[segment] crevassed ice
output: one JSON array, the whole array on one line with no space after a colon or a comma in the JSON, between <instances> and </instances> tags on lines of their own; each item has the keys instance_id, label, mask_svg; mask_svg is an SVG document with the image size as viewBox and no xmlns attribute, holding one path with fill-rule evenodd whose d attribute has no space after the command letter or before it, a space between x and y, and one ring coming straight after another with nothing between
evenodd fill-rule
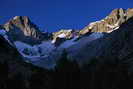
<instances>
[{"instance_id":1,"label":"crevassed ice","mask_svg":"<svg viewBox=\"0 0 133 89\"><path fill-rule=\"evenodd\" d=\"M15 45L18 50L21 54L22 55L27 58L32 59L30 60L34 60L37 59L35 60L41 59L38 57L43 57L41 56L46 57L46 55L50 55L48 54L53 51L55 48L53 44L49 41L48 42L44 42L38 45L31 46L25 43L18 41L17 41L13 43L15 44ZM26 54L23 52L26 48L26 52L29 54Z\"/></svg>"}]
</instances>

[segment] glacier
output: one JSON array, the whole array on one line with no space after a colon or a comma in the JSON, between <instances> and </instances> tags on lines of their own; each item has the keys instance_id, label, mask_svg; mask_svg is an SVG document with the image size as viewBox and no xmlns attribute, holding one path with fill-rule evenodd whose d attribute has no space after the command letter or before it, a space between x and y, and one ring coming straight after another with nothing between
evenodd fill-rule
<instances>
[{"instance_id":1,"label":"glacier","mask_svg":"<svg viewBox=\"0 0 133 89\"><path fill-rule=\"evenodd\" d=\"M71 39L68 39L62 43L61 44L60 46L56 47L55 46L53 42L53 40L42 41L40 44L34 45L33 46L29 44L19 41L15 41L12 43L11 44L16 47L20 54L22 55L26 62L29 62L35 65L46 68L54 68L55 64L56 66L56 61L60 58L63 51L63 49L70 50L68 51L69 56L73 56L77 54L79 52L80 52L81 47L83 47L95 40L100 38L103 37L104 34L101 32L95 32L93 33L89 34L91 35L84 36L80 38L79 36L75 36ZM10 42L8 39L8 35L7 37L6 32L5 30L0 30L0 35L2 35L6 40ZM65 34L61 34L57 37L64 38L65 36Z\"/></svg>"}]
</instances>

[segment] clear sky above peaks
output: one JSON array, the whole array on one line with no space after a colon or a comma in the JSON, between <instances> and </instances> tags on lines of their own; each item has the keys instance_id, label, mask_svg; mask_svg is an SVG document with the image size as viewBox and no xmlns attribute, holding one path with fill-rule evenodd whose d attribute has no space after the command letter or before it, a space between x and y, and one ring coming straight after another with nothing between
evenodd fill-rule
<instances>
[{"instance_id":1,"label":"clear sky above peaks","mask_svg":"<svg viewBox=\"0 0 133 89\"><path fill-rule=\"evenodd\" d=\"M49 31L49 32L56 31L60 29L81 29L83 28L91 22L102 19L103 18L109 14L113 9L118 8L125 8L125 9L133 7L133 1L131 0L0 0L0 24L2 24L9 20L11 18L15 16L29 16L32 21L39 26L42 30Z\"/></svg>"}]
</instances>

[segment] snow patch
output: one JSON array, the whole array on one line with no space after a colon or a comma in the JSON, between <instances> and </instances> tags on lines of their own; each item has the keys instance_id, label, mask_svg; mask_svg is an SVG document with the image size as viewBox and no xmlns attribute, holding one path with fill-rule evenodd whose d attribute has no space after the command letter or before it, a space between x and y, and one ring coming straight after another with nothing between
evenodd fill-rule
<instances>
[{"instance_id":1,"label":"snow patch","mask_svg":"<svg viewBox=\"0 0 133 89\"><path fill-rule=\"evenodd\" d=\"M113 30L111 30L106 33L110 33L113 32L113 31L118 29L119 27L118 21L116 24L112 25L107 24L107 27L111 28Z\"/></svg>"},{"instance_id":2,"label":"snow patch","mask_svg":"<svg viewBox=\"0 0 133 89\"><path fill-rule=\"evenodd\" d=\"M63 33L57 36L60 38L65 38L67 36L65 35L67 34Z\"/></svg>"},{"instance_id":3,"label":"snow patch","mask_svg":"<svg viewBox=\"0 0 133 89\"><path fill-rule=\"evenodd\" d=\"M27 58L33 61L36 61L42 58L39 57L44 57L44 58L48 56L46 55L48 55L55 49L54 45L49 41L47 42L42 42L41 44L32 46L22 42L18 41L14 42L14 43L17 49L21 54L23 56L26 58Z\"/></svg>"},{"instance_id":4,"label":"snow patch","mask_svg":"<svg viewBox=\"0 0 133 89\"><path fill-rule=\"evenodd\" d=\"M41 55L45 55L43 54L47 55L51 52L57 47L53 46L55 45L50 42L52 41L49 41L45 42L41 43L43 44L37 45L37 46L39 50Z\"/></svg>"},{"instance_id":5,"label":"snow patch","mask_svg":"<svg viewBox=\"0 0 133 89\"><path fill-rule=\"evenodd\" d=\"M11 46L13 44L10 42L6 33L8 33L4 30L0 30L0 35L4 37L8 42Z\"/></svg>"},{"instance_id":6,"label":"snow patch","mask_svg":"<svg viewBox=\"0 0 133 89\"><path fill-rule=\"evenodd\" d=\"M109 31L106 32L109 33L110 33L120 28L118 27L120 26L116 27L113 29Z\"/></svg>"},{"instance_id":7,"label":"snow patch","mask_svg":"<svg viewBox=\"0 0 133 89\"><path fill-rule=\"evenodd\" d=\"M78 48L78 47L82 46L82 44L86 44L87 42L87 45L89 41L90 42L99 38L103 37L104 34L101 32L95 32L93 33L87 37L84 37L79 40L80 41L75 41L75 40L80 37L76 36L72 39L70 40L68 40L66 41L59 46L59 48L69 48L71 46L76 45L74 46L78 45L77 50ZM80 45L80 46L79 46L79 45Z\"/></svg>"},{"instance_id":8,"label":"snow patch","mask_svg":"<svg viewBox=\"0 0 133 89\"><path fill-rule=\"evenodd\" d=\"M76 35L73 39L65 41L65 42L61 44L59 48L67 48L77 43L77 42L74 41L79 37L77 36Z\"/></svg>"},{"instance_id":9,"label":"snow patch","mask_svg":"<svg viewBox=\"0 0 133 89\"><path fill-rule=\"evenodd\" d=\"M101 32L95 32L93 33L88 37L94 40L99 38L103 36L103 33Z\"/></svg>"},{"instance_id":10,"label":"snow patch","mask_svg":"<svg viewBox=\"0 0 133 89\"><path fill-rule=\"evenodd\" d=\"M20 51L24 50L26 48L33 48L31 46L25 43L19 41L15 41L14 43L17 49Z\"/></svg>"},{"instance_id":11,"label":"snow patch","mask_svg":"<svg viewBox=\"0 0 133 89\"><path fill-rule=\"evenodd\" d=\"M53 44L57 41L54 39L50 42Z\"/></svg>"},{"instance_id":12,"label":"snow patch","mask_svg":"<svg viewBox=\"0 0 133 89\"><path fill-rule=\"evenodd\" d=\"M4 30L0 30L0 35L4 36L5 34L6 36L6 31Z\"/></svg>"}]
</instances>

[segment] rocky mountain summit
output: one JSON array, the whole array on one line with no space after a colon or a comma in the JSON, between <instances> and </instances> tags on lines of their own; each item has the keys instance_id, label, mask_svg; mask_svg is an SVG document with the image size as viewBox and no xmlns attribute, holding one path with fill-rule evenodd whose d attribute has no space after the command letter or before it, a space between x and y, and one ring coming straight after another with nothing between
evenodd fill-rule
<instances>
[{"instance_id":1,"label":"rocky mountain summit","mask_svg":"<svg viewBox=\"0 0 133 89\"><path fill-rule=\"evenodd\" d=\"M49 67L55 65L57 60L60 58L62 53L64 49L68 52L68 57L71 59L75 59L79 64L83 64L90 59L100 56L101 56L101 52L104 56L106 54L102 52L105 50L109 49L111 53L113 50L109 48L114 47L111 44L115 45L113 40L114 40L118 37L115 38L111 35L117 32L121 32L121 29L127 29L127 27L123 27L123 24L127 23L129 19L133 17L133 9L131 8L126 10L121 8L120 9L116 9L114 10L107 16L103 19L102 20L90 23L89 25L82 29L81 30L65 29L60 30L57 32L50 33L42 32L39 29L27 16L16 16L3 25L0 25L0 28L4 30L5 32L1 34L5 37L3 38L7 39L14 47L18 48L17 49L24 58L27 61L35 64L41 67ZM111 40L105 40L108 39L111 38ZM120 41L121 36L118 40ZM109 50L106 52L108 54ZM91 53L89 53L90 51L91 49Z\"/></svg>"},{"instance_id":2,"label":"rocky mountain summit","mask_svg":"<svg viewBox=\"0 0 133 89\"><path fill-rule=\"evenodd\" d=\"M91 23L82 30L81 29L80 34L84 34L90 32L105 32L109 33L113 31L114 29L118 29L122 23L126 22L127 20L133 16L133 9L131 8L130 8L126 10L121 8L119 9L114 9L108 16L103 19L99 21L93 22Z\"/></svg>"},{"instance_id":3,"label":"rocky mountain summit","mask_svg":"<svg viewBox=\"0 0 133 89\"><path fill-rule=\"evenodd\" d=\"M133 9L131 8L130 8L126 10L121 8L119 9L115 9L107 16L103 19L99 21L93 22L92 21L89 25L78 31L76 31L73 29L59 30L61 31L51 33L43 32L40 31L39 27L32 22L31 21L27 16L16 16L8 21L8 22L2 25L0 25L0 28L6 30L8 32L8 36L10 36L10 40L15 41L20 40L26 43L38 43L45 40L52 39L53 39L53 44L55 40L60 38L64 38L62 37L66 36L65 39L70 39L74 37L75 36L82 36L88 33L95 32L102 32L109 33L119 28L121 24L125 22L131 17L132 17L133 13Z\"/></svg>"},{"instance_id":4,"label":"rocky mountain summit","mask_svg":"<svg viewBox=\"0 0 133 89\"><path fill-rule=\"evenodd\" d=\"M48 34L46 33L42 33L38 27L32 22L30 20L27 16L15 16L15 17L11 19L6 23L5 24L0 26L2 30L3 29L6 30L8 35L10 38L10 40L15 41L20 40L27 43L34 43L32 44L37 43L40 41L48 39Z\"/></svg>"},{"instance_id":5,"label":"rocky mountain summit","mask_svg":"<svg viewBox=\"0 0 133 89\"><path fill-rule=\"evenodd\" d=\"M108 16L103 19L99 21L93 22L84 28L80 30L67 29L63 29L57 32L49 33L39 31L41 30L26 16L17 16L8 21L6 24L0 25L0 43L1 41L0 48L0 78L1 76L0 83L0 88L3 89L120 89L124 88L129 89L133 88L132 83L133 73L133 46L132 48L133 43L132 38L133 40L133 9L131 8L126 10L121 8L120 9L116 9L111 12Z\"/></svg>"}]
</instances>

